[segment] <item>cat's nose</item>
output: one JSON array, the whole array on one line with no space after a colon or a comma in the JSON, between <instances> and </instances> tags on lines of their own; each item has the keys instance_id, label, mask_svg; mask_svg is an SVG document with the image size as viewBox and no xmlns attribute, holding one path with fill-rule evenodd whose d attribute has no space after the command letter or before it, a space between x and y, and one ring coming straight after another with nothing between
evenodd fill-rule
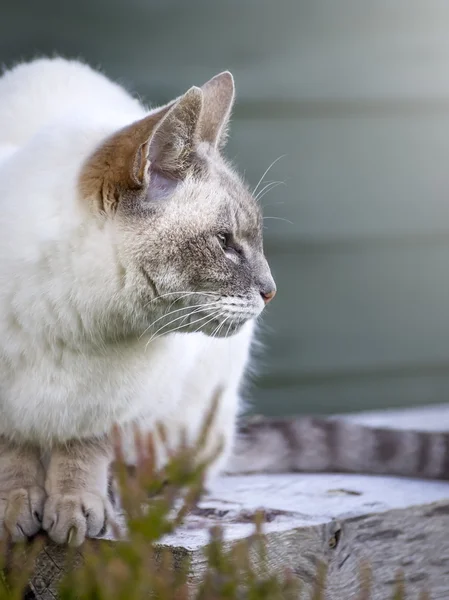
<instances>
[{"instance_id":1,"label":"cat's nose","mask_svg":"<svg viewBox=\"0 0 449 600\"><path fill-rule=\"evenodd\" d=\"M266 306L272 299L273 299L276 293L276 288L271 288L273 289L265 290L261 290L260 294Z\"/></svg>"}]
</instances>

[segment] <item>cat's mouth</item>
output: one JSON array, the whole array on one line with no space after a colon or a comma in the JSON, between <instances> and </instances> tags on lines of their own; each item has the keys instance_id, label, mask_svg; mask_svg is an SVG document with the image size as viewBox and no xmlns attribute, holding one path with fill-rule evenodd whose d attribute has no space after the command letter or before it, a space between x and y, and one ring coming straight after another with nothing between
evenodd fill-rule
<instances>
[{"instance_id":1,"label":"cat's mouth","mask_svg":"<svg viewBox=\"0 0 449 600\"><path fill-rule=\"evenodd\" d=\"M235 319L235 317L229 318L223 317L210 324L205 325L201 332L211 337L224 338L229 337L239 332L242 327L250 318L243 318Z\"/></svg>"},{"instance_id":2,"label":"cat's mouth","mask_svg":"<svg viewBox=\"0 0 449 600\"><path fill-rule=\"evenodd\" d=\"M252 307L250 303L244 301L239 299L230 299L224 298L217 302L212 302L198 313L189 318L188 331L201 332L211 337L224 338L234 335L242 328L244 324L258 316L260 312L259 307Z\"/></svg>"}]
</instances>

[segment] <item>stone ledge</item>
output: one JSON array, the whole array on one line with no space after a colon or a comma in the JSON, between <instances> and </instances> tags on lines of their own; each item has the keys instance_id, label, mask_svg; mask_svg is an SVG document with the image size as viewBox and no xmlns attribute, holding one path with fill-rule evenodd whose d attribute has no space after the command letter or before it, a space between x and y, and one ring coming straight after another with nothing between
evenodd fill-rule
<instances>
[{"instance_id":1,"label":"stone ledge","mask_svg":"<svg viewBox=\"0 0 449 600\"><path fill-rule=\"evenodd\" d=\"M312 585L318 559L328 564L328 583L327 600L348 600L359 598L359 567L362 562L369 562L373 570L373 600L390 600L398 568L403 570L408 593L407 600L417 600L423 587L430 592L432 600L449 600L449 482L425 481L375 476L311 474L282 474L223 477L216 482L210 494L202 500L197 511L188 517L183 527L175 534L164 538L163 544L171 548L175 556L189 555L191 562L191 581L197 580L205 566L203 554L210 527L217 524L223 526L225 543L230 543L247 537L254 531L253 518L256 511L262 507L267 518L263 528L267 543L267 555L269 568L279 572L288 567L308 586ZM65 550L49 544L39 557L36 575L29 586L35 598L41 600L54 600L56 584L64 568ZM449 411L448 406L397 413L372 413L351 418L370 424L414 426L418 421L421 429L441 428Z\"/></svg>"}]
</instances>

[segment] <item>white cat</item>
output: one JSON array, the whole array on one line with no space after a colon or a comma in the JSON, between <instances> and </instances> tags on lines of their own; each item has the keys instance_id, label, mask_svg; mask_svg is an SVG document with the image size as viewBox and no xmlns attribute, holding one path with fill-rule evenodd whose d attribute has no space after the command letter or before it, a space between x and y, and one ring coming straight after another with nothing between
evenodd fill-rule
<instances>
[{"instance_id":1,"label":"white cat","mask_svg":"<svg viewBox=\"0 0 449 600\"><path fill-rule=\"evenodd\" d=\"M134 421L150 431L158 421L163 422L173 445L185 427L191 442L195 439L217 389L222 391L211 440L223 439L224 451L214 466L218 470L230 452L239 408L239 388L248 358L255 320L276 290L262 250L262 217L254 198L220 154L234 98L233 76L223 73L165 106L151 111L113 82L82 63L57 59L20 64L0 78L0 519L14 539L32 535L43 526L55 542L65 543L70 531L76 544L101 532L111 508L107 499L107 475L111 455L108 435L115 423L127 430ZM42 450L51 453L45 469L40 459Z\"/></svg>"}]
</instances>

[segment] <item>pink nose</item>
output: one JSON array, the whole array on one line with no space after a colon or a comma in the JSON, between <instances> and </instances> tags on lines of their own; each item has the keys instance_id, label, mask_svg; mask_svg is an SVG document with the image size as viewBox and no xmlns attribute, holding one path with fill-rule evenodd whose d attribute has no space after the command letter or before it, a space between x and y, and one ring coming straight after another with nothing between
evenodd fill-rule
<instances>
[{"instance_id":1,"label":"pink nose","mask_svg":"<svg viewBox=\"0 0 449 600\"><path fill-rule=\"evenodd\" d=\"M263 300L266 305L273 299L276 293L276 290L273 289L268 292L261 292L261 296Z\"/></svg>"}]
</instances>

